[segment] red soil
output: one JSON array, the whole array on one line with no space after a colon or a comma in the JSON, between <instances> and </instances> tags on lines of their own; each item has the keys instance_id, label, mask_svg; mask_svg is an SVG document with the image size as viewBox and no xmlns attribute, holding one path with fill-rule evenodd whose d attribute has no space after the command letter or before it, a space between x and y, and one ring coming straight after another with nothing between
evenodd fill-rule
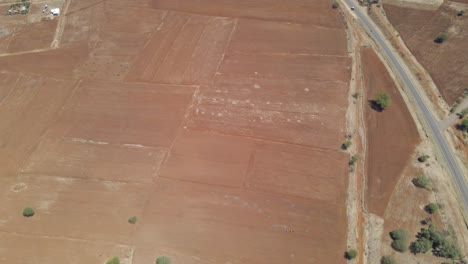
<instances>
[{"instance_id":1,"label":"red soil","mask_svg":"<svg viewBox=\"0 0 468 264\"><path fill-rule=\"evenodd\" d=\"M345 199L348 155L338 150L344 134L347 89L350 74L343 26L338 14L322 1L200 1L124 1L72 0L59 49L0 57L0 200L0 241L2 260L12 263L24 263L31 259L38 263L101 263L115 255L134 264L153 262L158 255L169 255L175 263L344 263L343 252L346 248L346 214ZM20 211L27 206L35 208L36 216L24 219ZM135 226L126 222L131 215L139 216Z\"/></svg>"},{"instance_id":2,"label":"red soil","mask_svg":"<svg viewBox=\"0 0 468 264\"><path fill-rule=\"evenodd\" d=\"M428 11L389 5L385 5L385 10L389 20L398 31L408 47L418 60L429 73L448 104L453 104L456 99L463 94L464 89L468 88L468 70L467 66L468 54L467 44L468 40L468 17L464 16L460 17L456 16L457 10L450 7L448 3L444 3L437 11ZM448 39L442 44L435 43L434 40L440 33L448 33Z\"/></svg>"},{"instance_id":3,"label":"red soil","mask_svg":"<svg viewBox=\"0 0 468 264\"><path fill-rule=\"evenodd\" d=\"M366 203L369 211L378 215L383 216L388 202L397 183L419 140L417 130L413 120L398 90L384 65L376 54L373 49L367 48L361 51L363 74L363 83L366 94L365 98L368 100L373 100L377 93L385 92L391 96L391 105L385 110L381 112L374 110L369 106L365 108L365 117L367 133L366 175L367 175Z\"/></svg>"}]
</instances>

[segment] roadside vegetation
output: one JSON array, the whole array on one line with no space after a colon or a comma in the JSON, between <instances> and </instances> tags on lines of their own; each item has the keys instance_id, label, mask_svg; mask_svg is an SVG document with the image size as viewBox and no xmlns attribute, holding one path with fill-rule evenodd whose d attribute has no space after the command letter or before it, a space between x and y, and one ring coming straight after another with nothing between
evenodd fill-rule
<instances>
[{"instance_id":1,"label":"roadside vegetation","mask_svg":"<svg viewBox=\"0 0 468 264\"><path fill-rule=\"evenodd\" d=\"M421 175L416 178L415 177L412 181L415 186L420 188L424 188L428 190L430 190L432 189L432 185L430 180L424 175Z\"/></svg>"},{"instance_id":2,"label":"roadside vegetation","mask_svg":"<svg viewBox=\"0 0 468 264\"><path fill-rule=\"evenodd\" d=\"M422 155L418 157L418 161L421 163L423 163L427 161L430 157L429 155Z\"/></svg>"},{"instance_id":3,"label":"roadside vegetation","mask_svg":"<svg viewBox=\"0 0 468 264\"><path fill-rule=\"evenodd\" d=\"M346 252L345 253L345 258L349 260L351 260L357 257L357 250L353 249L351 249Z\"/></svg>"},{"instance_id":4,"label":"roadside vegetation","mask_svg":"<svg viewBox=\"0 0 468 264\"><path fill-rule=\"evenodd\" d=\"M465 88L463 95L458 98L452 106L450 110L451 113L454 113L459 105L463 100L465 98L468 96L468 87L466 90Z\"/></svg>"}]
</instances>

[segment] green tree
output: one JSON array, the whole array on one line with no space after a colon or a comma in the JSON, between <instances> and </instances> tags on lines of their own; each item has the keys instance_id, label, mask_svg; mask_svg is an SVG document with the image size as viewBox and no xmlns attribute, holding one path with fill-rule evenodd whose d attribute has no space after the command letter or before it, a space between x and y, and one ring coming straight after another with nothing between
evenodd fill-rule
<instances>
[{"instance_id":1,"label":"green tree","mask_svg":"<svg viewBox=\"0 0 468 264\"><path fill-rule=\"evenodd\" d=\"M27 207L23 209L23 216L27 217L31 217L34 216L35 212L32 208L28 207Z\"/></svg>"},{"instance_id":2,"label":"green tree","mask_svg":"<svg viewBox=\"0 0 468 264\"><path fill-rule=\"evenodd\" d=\"M415 254L420 253L425 253L432 249L433 243L430 239L424 237L420 237L414 242L410 245L411 252Z\"/></svg>"},{"instance_id":3,"label":"green tree","mask_svg":"<svg viewBox=\"0 0 468 264\"><path fill-rule=\"evenodd\" d=\"M421 188L425 188L429 190L431 189L431 182L425 175L421 175L416 178L413 179L413 184L418 187Z\"/></svg>"},{"instance_id":4,"label":"green tree","mask_svg":"<svg viewBox=\"0 0 468 264\"><path fill-rule=\"evenodd\" d=\"M403 229L397 229L395 230L394 230L389 233L391 238L394 240L403 239L407 239L407 231Z\"/></svg>"},{"instance_id":5,"label":"green tree","mask_svg":"<svg viewBox=\"0 0 468 264\"><path fill-rule=\"evenodd\" d=\"M353 259L357 257L357 250L353 249L348 250L345 254L346 258L349 260Z\"/></svg>"},{"instance_id":6,"label":"green tree","mask_svg":"<svg viewBox=\"0 0 468 264\"><path fill-rule=\"evenodd\" d=\"M380 110L384 110L388 107L390 106L391 101L390 96L386 93L379 93L377 94L377 98L375 101Z\"/></svg>"},{"instance_id":7,"label":"green tree","mask_svg":"<svg viewBox=\"0 0 468 264\"><path fill-rule=\"evenodd\" d=\"M434 41L437 43L442 43L448 39L448 35L446 33L442 33L441 35L440 33Z\"/></svg>"},{"instance_id":8,"label":"green tree","mask_svg":"<svg viewBox=\"0 0 468 264\"><path fill-rule=\"evenodd\" d=\"M384 255L381 259L381 264L396 264L396 262L393 256L389 255L385 256Z\"/></svg>"},{"instance_id":9,"label":"green tree","mask_svg":"<svg viewBox=\"0 0 468 264\"><path fill-rule=\"evenodd\" d=\"M426 207L426 209L428 213L432 214L438 211L439 207L437 203L429 203Z\"/></svg>"},{"instance_id":10,"label":"green tree","mask_svg":"<svg viewBox=\"0 0 468 264\"><path fill-rule=\"evenodd\" d=\"M120 259L118 257L114 257L110 259L105 263L108 264L120 264Z\"/></svg>"}]
</instances>

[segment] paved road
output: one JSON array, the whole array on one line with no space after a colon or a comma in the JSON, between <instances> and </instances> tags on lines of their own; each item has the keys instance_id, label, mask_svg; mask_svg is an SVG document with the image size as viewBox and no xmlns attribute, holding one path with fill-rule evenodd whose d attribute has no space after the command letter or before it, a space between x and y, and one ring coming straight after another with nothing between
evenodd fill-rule
<instances>
[{"instance_id":1,"label":"paved road","mask_svg":"<svg viewBox=\"0 0 468 264\"><path fill-rule=\"evenodd\" d=\"M468 187L461 169L453 153L451 148L439 127L438 122L432 115L430 110L426 105L418 89L409 74L403 66L403 63L398 54L390 48L390 44L386 40L381 33L370 19L365 12L361 11L356 0L344 0L348 6L348 11L352 5L356 7L354 11L349 11L354 13L364 28L375 42L379 46L383 56L387 58L395 72L394 73L401 78L409 91L410 98L415 104L425 121L429 130L427 133L433 140L435 142L444 158L450 173L453 177L456 184L459 189L464 205L465 211L468 207Z\"/></svg>"}]
</instances>

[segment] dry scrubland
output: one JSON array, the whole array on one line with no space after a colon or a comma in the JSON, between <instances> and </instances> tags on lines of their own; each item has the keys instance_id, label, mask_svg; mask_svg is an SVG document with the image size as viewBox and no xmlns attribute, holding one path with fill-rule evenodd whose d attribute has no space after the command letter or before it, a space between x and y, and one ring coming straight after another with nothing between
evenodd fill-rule
<instances>
[{"instance_id":1,"label":"dry scrubland","mask_svg":"<svg viewBox=\"0 0 468 264\"><path fill-rule=\"evenodd\" d=\"M411 51L422 65L430 74L445 100L449 104L453 104L457 98L463 94L464 89L468 88L468 51L467 47L468 39L468 1L464 0L451 1L446 1L435 10L425 10L425 6L410 8L401 7L392 3L385 4L384 9L389 20L401 36ZM434 40L440 33L448 33L448 38L444 43L440 44L435 43ZM465 16L460 16L455 15L461 10L465 10Z\"/></svg>"},{"instance_id":2,"label":"dry scrubland","mask_svg":"<svg viewBox=\"0 0 468 264\"><path fill-rule=\"evenodd\" d=\"M102 263L111 256L118 256L126 263L153 263L157 255L168 255L177 263L344 263L346 232L345 192L347 187L348 155L338 150L344 136L350 61L348 57L343 22L327 1L217 1L213 0L193 1L107 1L71 0L59 49L48 49L55 33L56 21L39 22L0 39L0 191L0 259L2 263ZM27 205L37 210L34 217L24 218L20 212ZM127 218L133 215L139 216L136 225L127 224ZM15 56L9 52L25 52Z\"/></svg>"}]
</instances>

